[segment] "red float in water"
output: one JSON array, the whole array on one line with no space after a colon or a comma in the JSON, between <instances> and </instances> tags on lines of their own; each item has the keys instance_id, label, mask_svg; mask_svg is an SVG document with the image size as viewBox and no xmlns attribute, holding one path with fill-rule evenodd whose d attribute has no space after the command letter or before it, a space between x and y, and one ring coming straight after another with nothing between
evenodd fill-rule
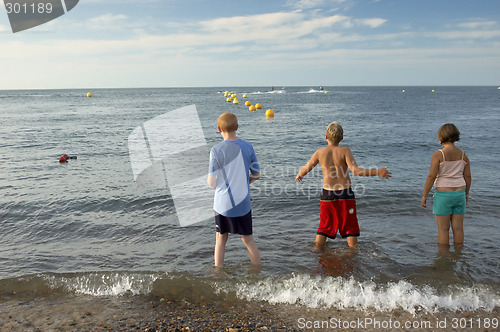
<instances>
[{"instance_id":1,"label":"red float in water","mask_svg":"<svg viewBox=\"0 0 500 332\"><path fill-rule=\"evenodd\" d=\"M67 154L63 154L59 159L59 162L63 163L68 161L69 157Z\"/></svg>"}]
</instances>

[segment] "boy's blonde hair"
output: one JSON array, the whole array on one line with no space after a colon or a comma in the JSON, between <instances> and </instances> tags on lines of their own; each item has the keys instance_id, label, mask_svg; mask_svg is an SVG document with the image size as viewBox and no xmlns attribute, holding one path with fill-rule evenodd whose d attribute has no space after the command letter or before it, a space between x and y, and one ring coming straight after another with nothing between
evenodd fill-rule
<instances>
[{"instance_id":1,"label":"boy's blonde hair","mask_svg":"<svg viewBox=\"0 0 500 332\"><path fill-rule=\"evenodd\" d=\"M333 122L328 125L328 126L326 130L326 134L327 140L332 142L333 143L339 143L343 138L343 129L341 125L337 122Z\"/></svg>"},{"instance_id":2,"label":"boy's blonde hair","mask_svg":"<svg viewBox=\"0 0 500 332\"><path fill-rule=\"evenodd\" d=\"M237 130L238 128L238 121L236 115L232 113L228 112L226 112L219 116L217 124L221 131L224 132L233 132Z\"/></svg>"},{"instance_id":3,"label":"boy's blonde hair","mask_svg":"<svg viewBox=\"0 0 500 332\"><path fill-rule=\"evenodd\" d=\"M438 135L441 143L446 143L450 142L453 143L460 140L460 133L458 129L454 124L450 123L446 123L439 128Z\"/></svg>"}]
</instances>

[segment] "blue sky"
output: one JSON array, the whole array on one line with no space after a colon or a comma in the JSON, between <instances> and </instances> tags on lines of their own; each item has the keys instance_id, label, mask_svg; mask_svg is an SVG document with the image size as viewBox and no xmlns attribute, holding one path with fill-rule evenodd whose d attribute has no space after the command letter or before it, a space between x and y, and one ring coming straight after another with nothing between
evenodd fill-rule
<instances>
[{"instance_id":1,"label":"blue sky","mask_svg":"<svg viewBox=\"0 0 500 332\"><path fill-rule=\"evenodd\" d=\"M222 86L298 86L429 85L500 85L500 0L492 0L257 0L250 1L194 0L81 0L73 10L51 22L16 34L12 33L5 8L0 6L0 89L61 88Z\"/></svg>"}]
</instances>

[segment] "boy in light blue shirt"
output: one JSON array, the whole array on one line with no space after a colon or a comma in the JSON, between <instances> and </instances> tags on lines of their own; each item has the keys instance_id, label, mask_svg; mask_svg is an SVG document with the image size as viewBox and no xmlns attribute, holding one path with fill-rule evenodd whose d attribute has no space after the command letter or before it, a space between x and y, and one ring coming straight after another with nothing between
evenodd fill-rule
<instances>
[{"instance_id":1,"label":"boy in light blue shirt","mask_svg":"<svg viewBox=\"0 0 500 332\"><path fill-rule=\"evenodd\" d=\"M237 116L231 113L224 113L218 119L218 129L225 140L212 148L210 154L210 164L207 182L215 191L214 204L216 230L216 240L214 256L215 260L215 266L220 267L224 265L225 248L228 237L228 233L239 234L248 251L251 263L255 265L261 265L259 251L253 237L251 206L249 184L260 178L260 168L252 145L248 142L235 137L238 126Z\"/></svg>"}]
</instances>

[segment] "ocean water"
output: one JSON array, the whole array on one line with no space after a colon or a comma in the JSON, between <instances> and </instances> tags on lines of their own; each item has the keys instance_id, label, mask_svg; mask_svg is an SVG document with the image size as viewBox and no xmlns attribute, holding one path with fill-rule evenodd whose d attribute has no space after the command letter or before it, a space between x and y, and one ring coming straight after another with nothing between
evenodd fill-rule
<instances>
[{"instance_id":1,"label":"ocean water","mask_svg":"<svg viewBox=\"0 0 500 332\"><path fill-rule=\"evenodd\" d=\"M444 87L325 87L326 93L315 87L280 87L274 92L268 87L175 88L163 89L93 89L93 98L87 98L85 90L44 90L0 91L0 226L0 297L15 294L37 297L49 294L86 294L94 296L157 295L170 297L217 298L228 296L251 302L284 303L306 308L372 310L383 312L401 310L409 312L450 310L491 312L500 305L500 285L498 213L500 206L500 182L496 173L499 159L500 91L495 87ZM205 138L210 147L222 140L216 126L217 117L228 110L239 117L238 136L253 143L261 167L262 178L251 186L255 238L261 253L263 268L258 274L250 269L246 251L237 235L230 236L226 252L226 266L221 272L213 269L214 223L211 219L186 227L180 227L169 188L139 188L134 181L128 149L128 138L134 129L157 116L190 105L196 105ZM294 181L295 175L316 149L323 146L326 126L334 120L344 127L344 144L350 147L359 165L366 168L388 166L392 179L351 177L356 194L361 234L358 249L349 249L343 239L329 240L325 253L313 252L315 233L319 223L320 168L315 169L299 184ZM429 168L432 153L441 147L436 137L439 126L447 122L454 122L461 131L461 139L456 145L465 150L470 160L473 180L464 226L465 240L463 247L442 248L437 246L437 229L431 208L420 208L420 198ZM243 92L253 103L260 102L264 108L252 113L244 105ZM240 104L227 103L223 95L225 89L238 94ZM78 157L62 165L57 159L64 153ZM275 111L275 119L266 119L264 113L269 107Z\"/></svg>"}]
</instances>

